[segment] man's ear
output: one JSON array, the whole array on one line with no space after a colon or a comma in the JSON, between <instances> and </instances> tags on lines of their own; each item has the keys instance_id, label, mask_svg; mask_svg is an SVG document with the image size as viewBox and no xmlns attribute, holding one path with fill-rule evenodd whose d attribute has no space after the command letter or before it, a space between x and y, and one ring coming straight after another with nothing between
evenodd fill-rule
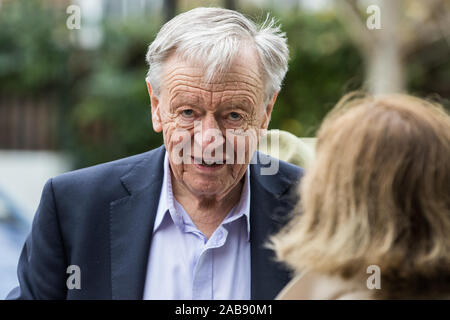
<instances>
[{"instance_id":1,"label":"man's ear","mask_svg":"<svg viewBox=\"0 0 450 320\"><path fill-rule=\"evenodd\" d=\"M272 97L267 105L265 110L264 113L264 119L261 125L261 129L267 129L271 118L271 115L273 108L274 105L278 95L278 92L276 92Z\"/></svg>"},{"instance_id":2,"label":"man's ear","mask_svg":"<svg viewBox=\"0 0 450 320\"><path fill-rule=\"evenodd\" d=\"M160 115L159 100L153 92L150 84L147 80L146 82L148 91L150 99L151 104L152 122L153 128L155 132L161 132L162 130L162 124Z\"/></svg>"}]
</instances>

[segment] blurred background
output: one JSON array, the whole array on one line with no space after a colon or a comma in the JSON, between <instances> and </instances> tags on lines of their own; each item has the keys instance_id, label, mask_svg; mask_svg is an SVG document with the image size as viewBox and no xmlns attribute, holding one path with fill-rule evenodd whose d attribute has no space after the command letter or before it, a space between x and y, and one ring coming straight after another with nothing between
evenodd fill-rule
<instances>
[{"instance_id":1,"label":"blurred background","mask_svg":"<svg viewBox=\"0 0 450 320\"><path fill-rule=\"evenodd\" d=\"M144 152L162 144L162 136L153 132L151 125L149 101L144 80L147 69L145 58L146 49L163 23L177 14L199 6L219 6L238 10L254 20L261 22L268 12L278 19L287 35L290 52L289 70L275 106L270 127L287 131L309 142L324 116L344 93L360 89L375 93L404 91L435 100L450 109L450 0L224 0L212 1L160 0L0 0L0 299L16 284L16 265L45 181L60 173ZM72 11L67 11L70 5L77 5L80 10L80 29L69 29ZM369 29L368 22L375 13L367 9L372 5L379 6L380 29Z\"/></svg>"}]
</instances>

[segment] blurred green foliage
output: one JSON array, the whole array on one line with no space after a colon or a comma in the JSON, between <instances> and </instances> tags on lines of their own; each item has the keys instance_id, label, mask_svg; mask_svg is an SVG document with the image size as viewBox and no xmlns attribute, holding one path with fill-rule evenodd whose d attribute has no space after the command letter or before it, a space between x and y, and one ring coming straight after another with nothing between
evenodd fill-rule
<instances>
[{"instance_id":1,"label":"blurred green foliage","mask_svg":"<svg viewBox=\"0 0 450 320\"><path fill-rule=\"evenodd\" d=\"M13 94L42 95L52 91L58 91L68 75L67 70L67 63L71 48L67 32L63 29L54 27L60 25L65 26L65 17L48 7L44 7L37 1L32 0L28 1L22 0L3 4L0 8L0 94Z\"/></svg>"},{"instance_id":2,"label":"blurred green foliage","mask_svg":"<svg viewBox=\"0 0 450 320\"><path fill-rule=\"evenodd\" d=\"M58 97L60 148L70 152L75 158L77 168L111 160L142 152L158 146L162 143L162 135L154 133L151 126L150 105L145 82L147 67L145 60L146 51L161 25L161 18L156 14L151 17L133 16L123 19L105 17L102 22L103 40L99 48L92 50L80 48L74 40L78 31L66 29L66 6L46 7L37 0L16 0L3 5L0 9L0 94L11 94L33 96L54 94ZM323 117L345 92L361 88L364 76L362 59L333 13L293 13L276 14L287 34L291 57L288 72L273 112L270 127L286 130L298 136L313 136ZM413 87L418 91L426 81L425 67L415 65Z\"/></svg>"},{"instance_id":3,"label":"blurred green foliage","mask_svg":"<svg viewBox=\"0 0 450 320\"><path fill-rule=\"evenodd\" d=\"M350 90L358 89L362 86L363 78L363 64L358 52L353 46L335 16L329 13L310 15L296 13L281 17L282 29L287 34L290 53L289 69L285 79L283 87L279 94L272 117L270 128L276 128L288 131L300 137L313 136L325 114L329 111L342 95Z\"/></svg>"},{"instance_id":4,"label":"blurred green foliage","mask_svg":"<svg viewBox=\"0 0 450 320\"><path fill-rule=\"evenodd\" d=\"M154 132L151 125L151 109L145 79L147 68L145 61L145 55L148 45L158 30L159 24L152 24L151 21L137 20L125 23L107 19L104 26L104 40L101 46L95 51L90 53L86 75L77 83L78 97L72 113L71 122L76 127L77 151L80 165L102 162L146 151L162 144L162 135ZM102 135L96 135L95 141L89 129L96 125L102 128Z\"/></svg>"}]
</instances>

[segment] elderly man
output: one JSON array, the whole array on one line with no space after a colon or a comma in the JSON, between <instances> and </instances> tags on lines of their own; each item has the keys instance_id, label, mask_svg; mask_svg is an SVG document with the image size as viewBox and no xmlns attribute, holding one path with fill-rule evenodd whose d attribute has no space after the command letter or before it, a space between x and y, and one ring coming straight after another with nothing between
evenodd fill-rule
<instances>
[{"instance_id":1,"label":"elderly man","mask_svg":"<svg viewBox=\"0 0 450 320\"><path fill-rule=\"evenodd\" d=\"M289 273L274 261L272 253L265 246L268 237L283 224L283 217L295 206L295 199L291 195L302 174L301 168L280 161L275 172L264 173L264 165L276 160L255 152L256 142L268 125L275 101L287 68L288 52L284 36L269 19L260 29L236 11L213 8L198 8L179 15L164 25L148 49L147 58L149 65L147 85L150 96L153 128L158 132L163 132L164 146L140 155L65 174L47 181L28 239L21 254L18 269L20 286L9 293L9 298L36 299L272 299L290 279Z\"/></svg>"}]
</instances>

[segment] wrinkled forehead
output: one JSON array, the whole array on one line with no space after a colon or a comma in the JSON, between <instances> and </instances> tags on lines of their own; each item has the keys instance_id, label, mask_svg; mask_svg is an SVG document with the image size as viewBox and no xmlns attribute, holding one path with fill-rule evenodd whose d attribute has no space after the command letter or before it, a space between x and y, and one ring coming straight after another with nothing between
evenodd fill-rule
<instances>
[{"instance_id":1,"label":"wrinkled forehead","mask_svg":"<svg viewBox=\"0 0 450 320\"><path fill-rule=\"evenodd\" d=\"M198 59L188 59L174 52L165 62L162 70L161 89L170 91L177 87L184 85L190 85L206 91L241 90L251 90L259 98L264 99L264 82L261 73L261 69L257 54L252 48L242 48L239 53L230 62L225 68L217 70L212 70L202 61Z\"/></svg>"}]
</instances>

